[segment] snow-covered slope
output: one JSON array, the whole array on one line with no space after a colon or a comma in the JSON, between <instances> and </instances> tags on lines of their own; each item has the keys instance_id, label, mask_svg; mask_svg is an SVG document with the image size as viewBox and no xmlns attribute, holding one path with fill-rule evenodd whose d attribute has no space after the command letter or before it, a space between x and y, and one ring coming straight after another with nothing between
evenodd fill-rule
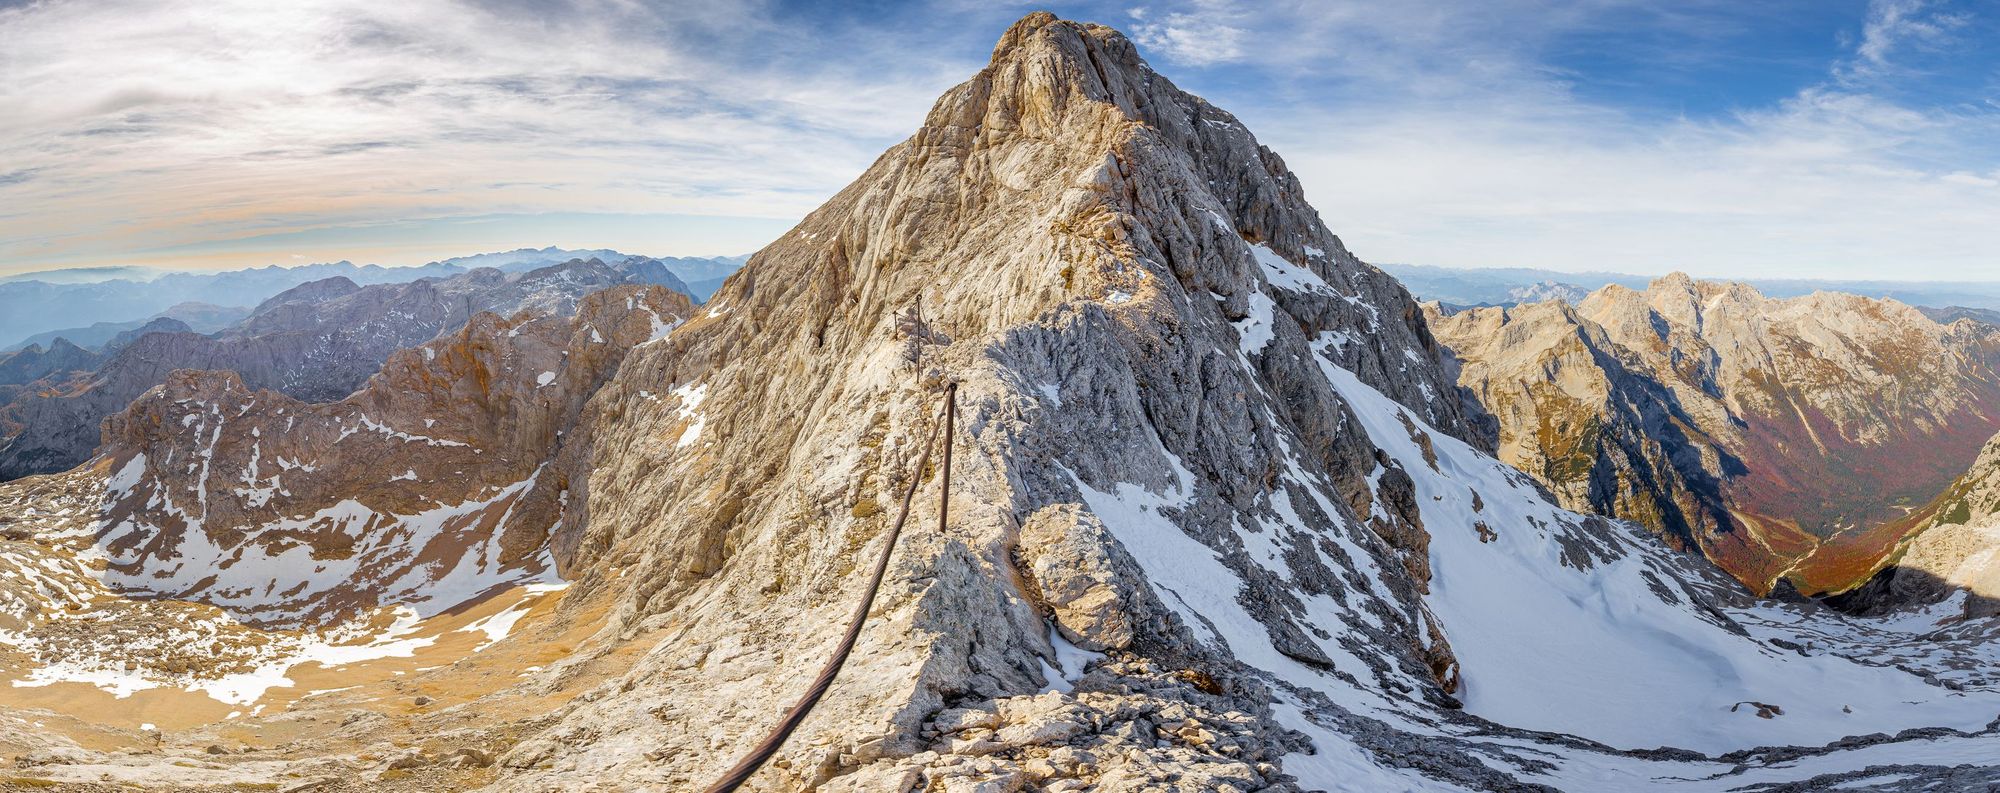
<instances>
[{"instance_id":1,"label":"snow-covered slope","mask_svg":"<svg viewBox=\"0 0 2000 793\"><path fill-rule=\"evenodd\" d=\"M1455 439L1430 432L1438 466L1425 465L1423 451L1399 427L1403 411L1344 371L1321 363L1381 447L1412 472L1432 541L1433 592L1426 598L1462 663L1466 711L1511 726L1573 734L1624 749L1672 747L1717 753L1760 746L1827 744L1846 736L1936 726L1977 731L2000 714L2000 693L1947 690L1904 670L1858 661L1860 646L1804 654L1778 642L1806 645L1808 636L1784 636L1778 625L1804 630L1815 624L1792 608L1745 598L1733 583L1700 560L1668 552L1649 534L1628 523L1584 517L1553 507L1517 472ZM1782 718L1759 718L1749 701L1782 707ZM1829 626L1849 622L1825 610L1808 611Z\"/></svg>"},{"instance_id":2,"label":"snow-covered slope","mask_svg":"<svg viewBox=\"0 0 2000 793\"><path fill-rule=\"evenodd\" d=\"M1269 502L1281 519L1241 527L1217 550L1192 539L1169 515L1198 510L1199 485L1178 457L1158 449L1175 480L1157 489L1126 483L1081 487L1086 501L1144 570L1151 586L1211 643L1270 677L1284 724L1319 738L1318 757L1288 757L1286 767L1311 789L1354 790L1445 787L1372 767L1381 762L1342 745L1354 739L1319 719L1342 711L1432 740L1449 740L1520 780L1571 790L1733 789L1762 780L1801 781L1881 764L1930 763L1979 748L1981 738L1939 738L1920 727L1987 735L2000 712L2000 694L1986 676L1965 671L2000 661L1978 635L1938 643L1935 620L1853 618L1815 606L1756 600L1706 560L1669 550L1644 527L1563 510L1526 476L1420 419L1323 355L1315 363L1389 462L1410 476L1429 542L1430 591L1422 600L1457 660L1459 713L1397 694L1397 680L1369 680L1371 644L1353 630L1356 614L1325 597L1308 598L1302 624L1332 661L1331 668L1306 663L1275 648L1255 605L1274 598L1260 572L1247 575L1223 562L1237 544L1266 573L1285 578L1289 560L1313 541L1286 495L1304 487L1329 515L1331 493L1291 459ZM1846 745L1817 753L1746 749ZM1883 734L1919 731L1898 742Z\"/></svg>"},{"instance_id":3,"label":"snow-covered slope","mask_svg":"<svg viewBox=\"0 0 2000 793\"><path fill-rule=\"evenodd\" d=\"M760 738L761 717L713 723L714 715L774 710L811 672L783 660L834 638L843 554L878 535L887 482L903 482L938 385L955 378L967 413L950 528L908 538L853 667L787 749L792 767L759 777L766 789L900 790L942 778L1015 786L1075 779L1111 791L1179 777L1182 786L1338 790L1711 788L1795 782L1884 762L1935 763L2000 715L1991 687L1942 673L1965 660L1964 648L1912 648L1915 628L1803 606L1761 604L1702 558L1672 552L1642 528L1560 510L1530 480L1467 443L1477 436L1408 294L1347 252L1304 203L1284 167L1229 115L1175 89L1113 31L1033 15L1005 34L988 69L941 99L924 129L747 266L704 315L625 367L606 397L700 387L701 443L667 444L686 405L628 401L622 421L596 426L596 443L642 454L601 457L590 486L592 509L575 569L642 583L621 599L628 624L676 625L613 697L577 705L515 753L517 790L613 778L698 786L735 751ZM1225 734L1217 710L1242 713L1260 728L1226 734L1247 770L1200 734ZM1080 770L1036 771L1057 751L1103 760ZM1103 653L1079 674L1065 643ZM1187 718L1186 731L1145 734L1162 718ZM893 321L920 302L929 328ZM674 748L639 760L631 746L655 741ZM1902 768L1933 781L1959 771Z\"/></svg>"}]
</instances>

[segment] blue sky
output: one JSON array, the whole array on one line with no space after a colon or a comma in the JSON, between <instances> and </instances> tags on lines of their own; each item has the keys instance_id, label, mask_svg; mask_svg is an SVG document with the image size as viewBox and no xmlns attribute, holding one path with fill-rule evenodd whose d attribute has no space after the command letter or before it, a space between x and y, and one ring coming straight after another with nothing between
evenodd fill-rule
<instances>
[{"instance_id":1,"label":"blue sky","mask_svg":"<svg viewBox=\"0 0 2000 793\"><path fill-rule=\"evenodd\" d=\"M112 264L225 267L340 259L405 265L468 252L554 244L672 255L743 253L776 236L917 126L936 95L979 69L1004 26L1035 7L1124 29L1162 73L1238 115L1293 166L1328 223L1364 258L1387 262L1768 277L2000 279L2000 2L1897 0L1300 2L985 3L968 0L856 3L683 3L408 0L0 2L0 272Z\"/></svg>"}]
</instances>

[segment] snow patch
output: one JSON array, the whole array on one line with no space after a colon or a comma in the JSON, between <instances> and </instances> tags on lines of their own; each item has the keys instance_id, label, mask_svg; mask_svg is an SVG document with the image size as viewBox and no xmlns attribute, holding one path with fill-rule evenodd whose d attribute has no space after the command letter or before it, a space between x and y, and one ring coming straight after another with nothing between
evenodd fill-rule
<instances>
[{"instance_id":1,"label":"snow patch","mask_svg":"<svg viewBox=\"0 0 2000 793\"><path fill-rule=\"evenodd\" d=\"M1254 257L1262 270L1267 282L1277 288L1298 292L1315 292L1323 294L1334 294L1335 290L1309 268L1291 263L1264 244L1259 243L1250 245Z\"/></svg>"},{"instance_id":2,"label":"snow patch","mask_svg":"<svg viewBox=\"0 0 2000 793\"><path fill-rule=\"evenodd\" d=\"M680 402L677 411L679 417L690 422L676 442L676 448L684 448L696 442L705 428L706 416L698 411L705 398L707 388L707 384L686 384L671 390L670 394L677 397Z\"/></svg>"},{"instance_id":3,"label":"snow patch","mask_svg":"<svg viewBox=\"0 0 2000 793\"><path fill-rule=\"evenodd\" d=\"M1274 338L1275 302L1260 290L1250 292L1247 298L1248 312L1244 318L1233 322L1239 337L1239 349L1246 357L1261 352Z\"/></svg>"}]
</instances>

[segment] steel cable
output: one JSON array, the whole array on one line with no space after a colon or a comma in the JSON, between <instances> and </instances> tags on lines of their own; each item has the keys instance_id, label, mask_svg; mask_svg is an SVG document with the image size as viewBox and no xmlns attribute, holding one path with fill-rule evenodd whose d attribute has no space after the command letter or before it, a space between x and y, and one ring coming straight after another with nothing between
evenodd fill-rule
<instances>
[{"instance_id":1,"label":"steel cable","mask_svg":"<svg viewBox=\"0 0 2000 793\"><path fill-rule=\"evenodd\" d=\"M767 737L709 788L706 793L729 793L737 789L769 760L803 721L827 691L849 656L861 632L907 518L942 426L944 443L939 513L939 530L947 526L957 382L946 387L941 422L934 425L919 458L916 469L863 596L852 615L845 635L834 653L805 694L786 714Z\"/></svg>"}]
</instances>

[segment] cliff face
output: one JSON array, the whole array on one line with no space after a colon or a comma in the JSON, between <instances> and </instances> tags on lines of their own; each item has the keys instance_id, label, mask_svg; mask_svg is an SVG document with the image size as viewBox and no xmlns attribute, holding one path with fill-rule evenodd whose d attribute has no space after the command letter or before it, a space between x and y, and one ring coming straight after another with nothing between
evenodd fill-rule
<instances>
[{"instance_id":1,"label":"cliff face","mask_svg":"<svg viewBox=\"0 0 2000 793\"><path fill-rule=\"evenodd\" d=\"M1347 253L1301 200L1295 179L1230 116L1171 87L1112 30L1033 15L1005 34L988 68L941 99L919 132L731 278L701 317L631 359L591 404L589 478L555 543L575 603L615 603L591 659L639 641L644 657L503 757L505 789L533 790L610 779L674 788L700 785L756 739L812 673L793 648L829 648L856 593L858 555L872 549L912 468L941 385L961 382L962 428L950 528L906 535L858 654L759 789L896 790L947 784L1399 789L1448 784L1491 790L1538 778L1523 765L1499 771L1471 758L1459 735L1571 729L1616 746L1733 746L1828 739L1850 728L1793 686L1870 675L1869 690L1937 702L1926 683L1876 676L1841 655L1765 655L1746 628L1795 638L1797 627L1755 607L1714 569L1663 550L1625 526L1556 509L1528 481L1466 443L1481 436L1413 302L1391 281ZM1722 699L1781 696L1804 717L1775 725ZM1422 767L1419 777L1333 758L1346 750ZM1881 700L1888 722L1937 718ZM912 525L933 526L935 511L920 501Z\"/></svg>"},{"instance_id":2,"label":"cliff face","mask_svg":"<svg viewBox=\"0 0 2000 793\"><path fill-rule=\"evenodd\" d=\"M1676 547L1706 550L1742 541L1725 497L1724 482L1742 472L1742 462L1703 430L1673 393L1652 378L1646 363L1565 302L1552 301L1512 307L1469 310L1448 315L1428 306L1432 330L1451 347L1460 365L1460 380L1494 417L1498 427L1497 457L1543 482L1564 507L1627 519L1657 529Z\"/></svg>"},{"instance_id":3,"label":"cliff face","mask_svg":"<svg viewBox=\"0 0 2000 793\"><path fill-rule=\"evenodd\" d=\"M1338 395L1310 362L1324 350L1432 425L1463 432L1469 424L1415 305L1390 279L1351 256L1304 203L1296 179L1231 116L1174 88L1113 31L1032 16L1004 36L987 70L941 98L922 129L725 283L703 314L656 347L636 352L592 405L590 478L556 542L564 576L577 578L576 603L598 592L619 603L606 637L672 624L672 635L633 667L630 692L570 708L549 734L510 755L524 788L575 783L572 767L670 786L696 785L754 739L762 718L718 724L705 714L779 704L813 670L777 661L795 647L826 647L852 597L855 555L883 530L910 469L944 381L961 381L962 439L951 530L906 537L866 645L797 744L793 767L766 780L772 790L811 785L839 771L838 754L905 757L925 744L939 710L955 703L1009 715L1051 684L1043 669L1064 667L1063 644L1138 655L1122 671L1219 731L1224 711L1261 711L1256 680L1219 673L1204 694L1173 675L1229 667L1188 632L1205 630L1186 604L1147 586L1094 493L1157 493L1178 517L1160 540L1229 558L1268 597L1256 635L1302 663L1332 665L1315 619L1353 624L1373 638L1363 668L1443 703L1455 663L1419 601L1430 566L1406 477L1370 478L1386 469ZM1163 767L1252 789L1274 781L1255 764L1273 760L1291 740L1256 721L1231 729L1243 747L1240 759L1182 742L1132 744L1064 698L1071 745L1139 752L1115 763L1142 777ZM1313 592L1350 594L1336 612L1309 616L1302 595L1277 590L1289 567L1278 551L1289 546ZM1313 536L1381 577L1356 594L1314 549ZM602 735L646 731L664 745L717 748L641 759ZM915 766L885 761L846 783L855 790ZM1160 698L1094 708L1160 708ZM1256 527L1258 545L1237 535L1237 520ZM936 519L920 504L914 525Z\"/></svg>"},{"instance_id":4,"label":"cliff face","mask_svg":"<svg viewBox=\"0 0 2000 793\"><path fill-rule=\"evenodd\" d=\"M2000 423L2000 341L1991 327L1967 321L1942 326L1903 304L1828 293L1784 300L1766 299L1745 285L1700 283L1679 275L1658 280L1643 292L1611 285L1570 308L1550 305L1478 309L1436 320L1437 329L1467 362L1464 384L1487 395L1512 443L1502 453L1551 485L1572 506L1638 520L1698 547L1751 587L1763 591L1783 579L1804 592L1839 591L1863 580L1907 532L1905 516L1954 480Z\"/></svg>"}]
</instances>

